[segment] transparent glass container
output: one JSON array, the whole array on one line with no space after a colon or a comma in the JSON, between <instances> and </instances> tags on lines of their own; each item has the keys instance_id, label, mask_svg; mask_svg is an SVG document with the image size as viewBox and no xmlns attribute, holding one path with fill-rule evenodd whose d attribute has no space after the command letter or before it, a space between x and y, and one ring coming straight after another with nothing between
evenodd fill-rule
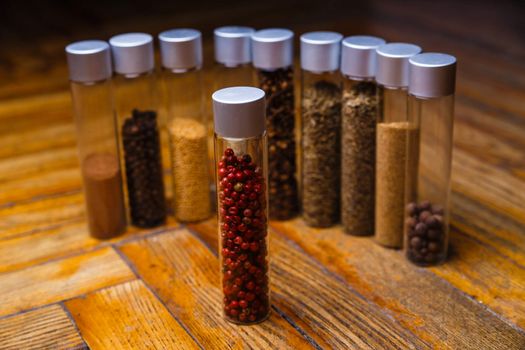
<instances>
[{"instance_id":1,"label":"transparent glass container","mask_svg":"<svg viewBox=\"0 0 525 350\"><path fill-rule=\"evenodd\" d=\"M406 189L405 250L407 258L416 265L426 266L440 264L446 259L448 246L450 211L450 185L452 150L454 105L454 94L432 98L425 98L409 95L408 110L408 121L417 131L408 135L407 154Z\"/></svg>"},{"instance_id":2,"label":"transparent glass container","mask_svg":"<svg viewBox=\"0 0 525 350\"><path fill-rule=\"evenodd\" d=\"M266 319L270 312L268 242L268 193L266 184L268 176L267 169L267 137L265 133L261 136L246 139L228 138L215 134L215 155L217 162L217 197L221 277L224 297L223 308L225 318L231 322L243 324L257 323Z\"/></svg>"},{"instance_id":3,"label":"transparent glass container","mask_svg":"<svg viewBox=\"0 0 525 350\"><path fill-rule=\"evenodd\" d=\"M125 170L126 194L130 220L133 225L140 227L154 227L165 223L167 214L163 170L163 159L169 159L168 147L163 147L161 140L167 140L165 124L164 120L157 110L158 104L156 97L156 81L153 69L141 74L116 74L114 79L117 113L117 127L120 136L119 140L122 157L122 166Z\"/></svg>"},{"instance_id":4,"label":"transparent glass container","mask_svg":"<svg viewBox=\"0 0 525 350\"><path fill-rule=\"evenodd\" d=\"M375 141L378 104L377 95L377 85L373 78L358 78L346 76L343 82L342 105L341 141L341 219L343 227L346 233L356 235L372 235L374 231L375 170Z\"/></svg>"},{"instance_id":5,"label":"transparent glass container","mask_svg":"<svg viewBox=\"0 0 525 350\"><path fill-rule=\"evenodd\" d=\"M408 123L408 93L406 87L386 87L379 84L378 93L378 99L380 103L378 118L376 145L376 196L375 219L375 241L381 245L392 248L400 248L403 244L405 188L405 170L407 147L407 137L414 139L417 130L412 123Z\"/></svg>"},{"instance_id":6,"label":"transparent glass container","mask_svg":"<svg viewBox=\"0 0 525 350\"><path fill-rule=\"evenodd\" d=\"M270 219L286 220L295 216L298 211L298 187L296 177L295 104L293 66L270 70L264 69L256 69L258 85L266 94L267 109L267 129L269 146L269 182L270 206Z\"/></svg>"},{"instance_id":7,"label":"transparent glass container","mask_svg":"<svg viewBox=\"0 0 525 350\"><path fill-rule=\"evenodd\" d=\"M189 69L163 69L162 76L164 84L168 118L167 126L171 155L171 166L173 190L173 210L176 219L182 222L189 222L202 220L208 218L211 213L211 198L210 191L212 179L209 169L208 136L208 125L203 107L202 80L200 67Z\"/></svg>"},{"instance_id":8,"label":"transparent glass container","mask_svg":"<svg viewBox=\"0 0 525 350\"><path fill-rule=\"evenodd\" d=\"M254 75L254 71L251 63L233 64L227 64L216 62L214 68L215 83L214 86L215 90L227 87L238 86L254 86L255 79Z\"/></svg>"},{"instance_id":9,"label":"transparent glass container","mask_svg":"<svg viewBox=\"0 0 525 350\"><path fill-rule=\"evenodd\" d=\"M302 143L301 161L302 193L301 199L302 203L303 218L307 225L315 227L328 227L338 222L340 215L340 164L341 144L340 139L341 117L341 76L338 70L321 73L314 72L302 69L302 76L301 117Z\"/></svg>"},{"instance_id":10,"label":"transparent glass container","mask_svg":"<svg viewBox=\"0 0 525 350\"><path fill-rule=\"evenodd\" d=\"M70 82L72 95L77 136L77 141L83 184L88 225L91 236L103 239L111 238L122 234L126 227L126 218L117 140L115 126L111 86L111 81L107 79L102 81L92 82Z\"/></svg>"}]
</instances>

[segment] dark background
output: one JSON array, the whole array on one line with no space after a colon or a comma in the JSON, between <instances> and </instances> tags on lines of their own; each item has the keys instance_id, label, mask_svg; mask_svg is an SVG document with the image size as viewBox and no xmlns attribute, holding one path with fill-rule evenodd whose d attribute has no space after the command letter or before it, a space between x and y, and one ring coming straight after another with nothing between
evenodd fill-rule
<instances>
[{"instance_id":1,"label":"dark background","mask_svg":"<svg viewBox=\"0 0 525 350\"><path fill-rule=\"evenodd\" d=\"M291 28L298 34L313 30L336 30L344 35L361 34L372 34L381 36L390 41L406 41L421 45L425 51L442 51L457 55L461 65L459 75L463 74L462 66L471 63L475 65L498 60L511 61L523 73L525 57L524 1L401 1L338 1L334 0L312 1L285 0L245 1L162 1L158 0L140 1L104 1L100 0L82 1L45 1L1 0L0 8L0 100L67 89L67 73L63 48L69 43L77 40L98 38L105 39L122 32L141 31L157 34L163 30L179 27L192 27L202 31L205 39L205 62L208 67L212 58L212 32L215 27L223 25L250 25L257 29L274 26ZM487 73L495 79L513 80L498 74L496 67L488 67Z\"/></svg>"}]
</instances>

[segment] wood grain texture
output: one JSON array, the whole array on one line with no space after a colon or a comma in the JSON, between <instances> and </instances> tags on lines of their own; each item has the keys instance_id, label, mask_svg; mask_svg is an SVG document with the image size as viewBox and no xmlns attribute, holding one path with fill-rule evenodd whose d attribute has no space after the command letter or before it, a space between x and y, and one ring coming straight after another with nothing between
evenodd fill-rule
<instances>
[{"instance_id":1,"label":"wood grain texture","mask_svg":"<svg viewBox=\"0 0 525 350\"><path fill-rule=\"evenodd\" d=\"M354 288L366 298L391 311L394 317L403 325L427 342L448 348L475 349L519 349L525 346L525 332L512 326L435 275L431 271L408 264L401 252L383 248L377 245L369 238L344 235L339 227L320 230L307 227L301 219L288 222L275 223L271 225L280 233L294 240L302 248L330 270L341 276Z\"/></svg>"},{"instance_id":2,"label":"wood grain texture","mask_svg":"<svg viewBox=\"0 0 525 350\"><path fill-rule=\"evenodd\" d=\"M270 248L272 303L303 329L323 348L344 349L416 349L430 348L430 344L425 343L392 320L391 315L368 301L335 276L326 273L323 267L318 264L289 241L274 232L270 232ZM216 251L218 245L216 220L209 220L203 223L190 225L192 229Z\"/></svg>"},{"instance_id":3,"label":"wood grain texture","mask_svg":"<svg viewBox=\"0 0 525 350\"><path fill-rule=\"evenodd\" d=\"M134 274L122 260L115 251L110 248L106 248L61 260L51 261L44 264L30 267L22 270L0 274L0 298L2 302L0 306L0 316L8 315L17 312L53 303L105 287L134 279Z\"/></svg>"},{"instance_id":4,"label":"wood grain texture","mask_svg":"<svg viewBox=\"0 0 525 350\"><path fill-rule=\"evenodd\" d=\"M65 303L76 323L83 337L92 350L103 349L198 349L198 346L151 292L147 289L141 281L133 281L91 293L86 296L70 300Z\"/></svg>"},{"instance_id":5,"label":"wood grain texture","mask_svg":"<svg viewBox=\"0 0 525 350\"><path fill-rule=\"evenodd\" d=\"M260 324L247 327L236 326L224 320L222 316L222 299L219 278L219 264L217 258L197 239L186 230L178 230L135 242L119 247L136 268L141 278L152 287L174 315L180 320L202 346L207 349L262 349L266 348L289 349L307 349L313 347L287 321L274 312L267 321Z\"/></svg>"},{"instance_id":6,"label":"wood grain texture","mask_svg":"<svg viewBox=\"0 0 525 350\"><path fill-rule=\"evenodd\" d=\"M5 350L35 349L67 349L74 350L87 349L86 345L80 336L74 325L60 305L52 305L47 307L0 319L0 349Z\"/></svg>"}]
</instances>

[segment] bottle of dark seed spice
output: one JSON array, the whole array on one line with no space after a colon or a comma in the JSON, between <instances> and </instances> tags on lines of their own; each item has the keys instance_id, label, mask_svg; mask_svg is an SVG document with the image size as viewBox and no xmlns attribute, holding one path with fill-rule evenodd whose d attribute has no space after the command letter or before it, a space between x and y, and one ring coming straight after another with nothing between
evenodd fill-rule
<instances>
[{"instance_id":1,"label":"bottle of dark seed spice","mask_svg":"<svg viewBox=\"0 0 525 350\"><path fill-rule=\"evenodd\" d=\"M388 43L380 46L377 50L377 59L376 80L378 84L377 98L379 102L376 146L377 150L376 161L375 241L381 245L393 248L398 248L402 247L403 237L404 209L402 204L405 199L405 174L407 139L414 143L417 139L417 130L414 124L408 122L407 108L408 104L408 80L409 58L419 53L421 48L415 45L403 43Z\"/></svg>"},{"instance_id":2,"label":"bottle of dark seed spice","mask_svg":"<svg viewBox=\"0 0 525 350\"><path fill-rule=\"evenodd\" d=\"M118 151L117 137L115 127L110 79L112 74L110 52L109 46L105 41L92 40L73 43L66 47L70 81L77 135L77 140L85 200L87 218L90 235L100 239L112 238L121 234L125 231L126 223L126 216Z\"/></svg>"},{"instance_id":3,"label":"bottle of dark seed spice","mask_svg":"<svg viewBox=\"0 0 525 350\"><path fill-rule=\"evenodd\" d=\"M121 152L125 173L127 201L131 224L140 227L153 227L164 223L166 219L166 205L163 176L161 139L165 125L160 118L156 110L157 106L155 90L153 39L151 35L142 33L131 33L114 36L110 39L115 75L115 85L117 116L117 126L119 131Z\"/></svg>"},{"instance_id":4,"label":"bottle of dark seed spice","mask_svg":"<svg viewBox=\"0 0 525 350\"><path fill-rule=\"evenodd\" d=\"M345 78L343 82L341 148L342 157L341 172L341 219L345 232L354 235L372 235L374 228L374 202L375 150L376 119L378 103L376 95L375 68L376 57L375 48L384 43L383 39L371 36L352 36L344 39L342 45L341 71Z\"/></svg>"},{"instance_id":5,"label":"bottle of dark seed spice","mask_svg":"<svg viewBox=\"0 0 525 350\"><path fill-rule=\"evenodd\" d=\"M175 29L162 32L159 36L161 53L163 86L165 99L168 115L168 131L172 162L171 170L173 179L173 206L175 218L182 222L188 222L206 219L211 214L210 175L208 167L208 159L207 124L203 108L202 81L201 73L202 59L202 52L201 33L193 29Z\"/></svg>"},{"instance_id":6,"label":"bottle of dark seed spice","mask_svg":"<svg viewBox=\"0 0 525 350\"><path fill-rule=\"evenodd\" d=\"M453 130L456 59L450 55L438 53L421 53L409 59L409 89L408 122L414 124L419 134L408 134L407 169L406 178L408 193L405 205L405 250L407 258L416 265L428 266L438 264L445 260L447 254L450 212L449 204Z\"/></svg>"},{"instance_id":7,"label":"bottle of dark seed spice","mask_svg":"<svg viewBox=\"0 0 525 350\"><path fill-rule=\"evenodd\" d=\"M302 91L301 101L302 137L302 202L303 218L307 225L318 227L328 227L338 222L340 215L340 153L341 149L340 140L341 114L341 77L339 72L341 35L334 32L311 32L302 35L300 39L301 43Z\"/></svg>"},{"instance_id":8,"label":"bottle of dark seed spice","mask_svg":"<svg viewBox=\"0 0 525 350\"><path fill-rule=\"evenodd\" d=\"M267 166L267 144L265 112L265 92L253 87L233 87L219 90L213 94L215 134L215 151L218 193L217 198L219 234L219 249L223 295L223 313L228 321L239 324L251 324L261 322L269 316L270 308L268 246L268 194L266 185L268 181Z\"/></svg>"},{"instance_id":9,"label":"bottle of dark seed spice","mask_svg":"<svg viewBox=\"0 0 525 350\"><path fill-rule=\"evenodd\" d=\"M296 160L294 92L293 75L293 32L286 29L267 29L258 31L252 36L253 58L253 64L256 69L258 86L266 92L266 108L269 162L269 180L270 218L278 220L285 220L294 217L298 210L298 199L296 175Z\"/></svg>"}]
</instances>

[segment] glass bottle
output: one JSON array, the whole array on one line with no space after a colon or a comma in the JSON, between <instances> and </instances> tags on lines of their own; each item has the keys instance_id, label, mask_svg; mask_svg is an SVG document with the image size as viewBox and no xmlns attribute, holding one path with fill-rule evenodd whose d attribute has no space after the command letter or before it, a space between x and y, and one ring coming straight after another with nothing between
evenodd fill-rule
<instances>
[{"instance_id":1,"label":"glass bottle","mask_svg":"<svg viewBox=\"0 0 525 350\"><path fill-rule=\"evenodd\" d=\"M401 248L403 244L403 235L405 188L406 143L409 136L412 140L416 131L412 123L408 122L407 108L408 104L408 78L409 58L421 52L421 47L412 44L402 43L388 43L380 46L377 50L377 63L376 80L378 84L378 91L377 98L380 104L377 116L376 161L375 241L381 245L392 248Z\"/></svg>"},{"instance_id":2,"label":"glass bottle","mask_svg":"<svg viewBox=\"0 0 525 350\"><path fill-rule=\"evenodd\" d=\"M238 86L253 86L254 82L253 69L251 63L252 59L251 46L251 36L255 31L253 28L240 26L225 26L214 29L214 49L216 65L215 66L215 83L214 88L217 90L225 87Z\"/></svg>"},{"instance_id":3,"label":"glass bottle","mask_svg":"<svg viewBox=\"0 0 525 350\"><path fill-rule=\"evenodd\" d=\"M248 324L261 322L269 316L270 308L267 215L268 211L267 172L267 139L265 127L265 92L253 87L232 87L219 90L213 94L214 121L215 127L215 150L218 196L217 194L219 244L224 316L229 321L240 324Z\"/></svg>"},{"instance_id":4,"label":"glass bottle","mask_svg":"<svg viewBox=\"0 0 525 350\"><path fill-rule=\"evenodd\" d=\"M341 152L341 219L343 227L346 233L356 235L372 235L374 230L374 201L375 145L376 119L378 103L376 95L377 86L374 78L376 58L375 49L380 45L384 43L383 39L371 36L352 36L344 39L342 43L342 49L341 72L345 78L343 82L342 105Z\"/></svg>"},{"instance_id":5,"label":"glass bottle","mask_svg":"<svg viewBox=\"0 0 525 350\"><path fill-rule=\"evenodd\" d=\"M258 86L265 91L267 104L266 108L269 155L269 174L270 218L280 220L290 219L298 213L298 193L296 175L295 109L293 66L293 32L286 29L266 29L255 32L252 37L253 57L253 64L256 69Z\"/></svg>"},{"instance_id":6,"label":"glass bottle","mask_svg":"<svg viewBox=\"0 0 525 350\"><path fill-rule=\"evenodd\" d=\"M163 157L161 143L163 136L165 124L157 112L156 87L154 67L153 39L151 35L142 33L130 33L115 36L110 39L115 75L115 90L117 114L117 124L121 154L123 158L122 165L125 171L127 202L131 224L140 227L154 227L165 223L166 217L166 205L162 163Z\"/></svg>"},{"instance_id":7,"label":"glass bottle","mask_svg":"<svg viewBox=\"0 0 525 350\"><path fill-rule=\"evenodd\" d=\"M302 88L301 107L302 139L302 203L303 219L307 225L315 227L328 227L338 222L340 215L340 150L341 104L341 76L339 71L341 34L333 32L312 32L301 35L301 47Z\"/></svg>"},{"instance_id":8,"label":"glass bottle","mask_svg":"<svg viewBox=\"0 0 525 350\"><path fill-rule=\"evenodd\" d=\"M93 40L76 42L68 45L66 49L76 128L78 148L89 231L91 236L102 239L112 238L121 234L125 231L126 223L126 215L122 190L122 183L114 118L111 84L112 71L109 45L104 41Z\"/></svg>"},{"instance_id":9,"label":"glass bottle","mask_svg":"<svg viewBox=\"0 0 525 350\"><path fill-rule=\"evenodd\" d=\"M409 134L406 179L407 196L405 208L406 212L405 231L405 250L408 260L417 265L424 266L436 265L445 261L447 254L449 231L450 207L449 203L453 132L456 59L450 55L438 53L421 53L409 59L409 88L408 121L416 127L417 133Z\"/></svg>"},{"instance_id":10,"label":"glass bottle","mask_svg":"<svg viewBox=\"0 0 525 350\"><path fill-rule=\"evenodd\" d=\"M210 186L211 178L208 167L208 126L203 108L202 79L201 75L202 59L202 50L201 33L193 29L175 29L163 32L159 35L165 102L167 109L167 126L171 155L171 166L173 190L173 207L175 218L182 222L189 222L203 220L211 215L211 203Z\"/></svg>"}]
</instances>

